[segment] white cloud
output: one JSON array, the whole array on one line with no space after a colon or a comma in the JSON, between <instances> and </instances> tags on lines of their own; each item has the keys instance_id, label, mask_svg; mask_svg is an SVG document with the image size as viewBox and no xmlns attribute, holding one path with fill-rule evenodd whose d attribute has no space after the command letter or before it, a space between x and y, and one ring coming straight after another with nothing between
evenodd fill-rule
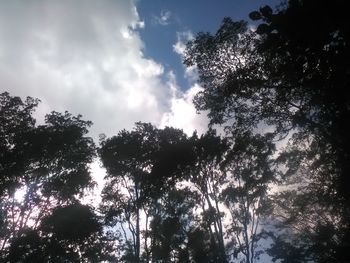
<instances>
[{"instance_id":1,"label":"white cloud","mask_svg":"<svg viewBox=\"0 0 350 263\"><path fill-rule=\"evenodd\" d=\"M181 59L183 59L186 48L186 43L194 38L193 32L189 31L184 31L182 32L177 32L177 40L175 44L173 46L173 51L179 55L180 55ZM193 66L187 67L185 65L184 70L185 72L184 77L193 83L195 83L198 79L198 73L197 68L194 64Z\"/></svg>"},{"instance_id":2,"label":"white cloud","mask_svg":"<svg viewBox=\"0 0 350 263\"><path fill-rule=\"evenodd\" d=\"M153 19L155 23L160 25L165 26L169 24L170 23L170 19L172 15L170 11L168 11L162 10L159 16L154 16Z\"/></svg>"},{"instance_id":3,"label":"white cloud","mask_svg":"<svg viewBox=\"0 0 350 263\"><path fill-rule=\"evenodd\" d=\"M200 133L204 133L207 129L208 123L208 119L205 114L198 115L194 106L193 101L194 95L203 89L197 84L194 84L191 88L184 92L181 91L177 85L173 74L170 73L169 81L169 85L171 88L173 94L171 100L170 111L164 114L161 120L160 127L170 126L183 129L186 134L190 135L196 130Z\"/></svg>"},{"instance_id":4,"label":"white cloud","mask_svg":"<svg viewBox=\"0 0 350 263\"><path fill-rule=\"evenodd\" d=\"M185 31L181 32L177 32L177 41L173 46L173 51L180 55L183 56L186 48L186 43L194 38L193 33L190 31Z\"/></svg>"},{"instance_id":5,"label":"white cloud","mask_svg":"<svg viewBox=\"0 0 350 263\"><path fill-rule=\"evenodd\" d=\"M136 29L144 26L144 22L140 21L135 5L133 1L49 1L29 1L25 2L13 0L0 2L0 89L8 91L14 95L39 97L42 101L38 115L54 110L60 111L67 110L75 114L82 113L85 119L93 120L92 134L96 138L99 133L114 134L122 128L130 128L139 120L159 123L163 112L167 110L170 91L168 85L161 80L161 76L164 72L163 66L151 59L146 59L143 55L144 45Z\"/></svg>"}]
</instances>

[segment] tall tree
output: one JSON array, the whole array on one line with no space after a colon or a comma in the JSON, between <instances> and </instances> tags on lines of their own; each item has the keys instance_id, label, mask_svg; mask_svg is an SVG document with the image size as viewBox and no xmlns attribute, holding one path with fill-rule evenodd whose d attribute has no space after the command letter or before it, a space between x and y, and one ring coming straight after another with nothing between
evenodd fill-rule
<instances>
[{"instance_id":1,"label":"tall tree","mask_svg":"<svg viewBox=\"0 0 350 263\"><path fill-rule=\"evenodd\" d=\"M209 235L209 239L214 260L222 262L227 262L228 257L226 252L224 235L225 233L225 229L223 223L224 214L222 205L220 202L220 195L224 184L226 184L228 179L221 167L229 147L227 140L222 138L216 134L215 130L210 130L206 133L198 137L195 133L191 138L193 145L193 150L196 158L194 163L190 166L189 179L195 191L197 191L200 197L202 224L203 229L207 231Z\"/></svg>"},{"instance_id":2,"label":"tall tree","mask_svg":"<svg viewBox=\"0 0 350 263\"><path fill-rule=\"evenodd\" d=\"M231 123L231 130L238 131L251 129L257 131L266 125L275 132L277 140L293 133L292 140L302 158L299 163L308 166L307 175L311 182L307 189L317 197L317 202L322 208L317 211L330 215L336 207L340 221L333 222L333 229L337 230L337 249L330 245L328 255L334 255L329 260L344 262L349 260L346 250L350 245L350 197L348 189L350 185L349 130L346 124L350 116L350 100L347 90L349 83L349 66L345 59L349 56L350 21L344 1L326 2L315 4L311 1L290 0L274 12L268 5L250 14L251 19L261 21L255 31L247 28L245 21L235 22L228 18L224 19L223 23L215 35L201 33L188 44L185 60L186 65L197 65L203 90L196 96L195 101L198 110L209 110L210 123ZM322 229L318 227L315 231Z\"/></svg>"},{"instance_id":3,"label":"tall tree","mask_svg":"<svg viewBox=\"0 0 350 263\"><path fill-rule=\"evenodd\" d=\"M146 262L189 262L193 262L194 257L190 242L191 235L194 231L194 228L197 224L198 218L195 214L195 210L198 205L197 203L199 198L190 188L187 187L169 189L161 198L157 200L150 210L151 217L149 235L151 235L150 239L150 256L148 261L146 256Z\"/></svg>"},{"instance_id":4,"label":"tall tree","mask_svg":"<svg viewBox=\"0 0 350 263\"><path fill-rule=\"evenodd\" d=\"M214 130L210 130L199 137L195 133L191 138L196 158L194 164L190 166L189 181L192 189L198 193L199 198L200 223L197 234L206 235L210 246L210 251L207 255L208 262L230 262L238 258L247 263L254 262L262 252L257 249L259 240L265 236L260 223L263 222L263 217L268 208L267 189L274 180L273 161L274 145L271 140L273 135L269 134L264 136L254 135L249 131L242 134L237 133L227 138L222 138L216 134ZM207 247L202 243L203 248Z\"/></svg>"},{"instance_id":5,"label":"tall tree","mask_svg":"<svg viewBox=\"0 0 350 263\"><path fill-rule=\"evenodd\" d=\"M267 188L273 177L270 159L275 146L271 142L271 135L261 136L254 136L250 133L232 136L231 140L220 138L213 129L200 136L195 133L189 138L182 131L171 128L158 129L149 124L138 123L133 131L123 130L116 136L103 140L100 155L107 172L107 182L102 195L101 211L105 216L106 224L114 234L121 251L120 260L131 262L228 262L240 254L244 254L246 263L253 262L259 253L256 249L257 244L263 233L258 229L259 222L266 199Z\"/></svg>"},{"instance_id":6,"label":"tall tree","mask_svg":"<svg viewBox=\"0 0 350 263\"><path fill-rule=\"evenodd\" d=\"M149 232L149 224L152 218L156 214L151 214L151 210L158 204L160 199L170 189L174 186L181 174L180 166L184 166L192 159L182 147L187 147L186 141L187 137L182 131L172 128L158 129L149 124L141 123L137 123L136 128L132 131L123 130L118 135L103 141L100 153L103 164L107 170L107 182L102 195L103 199L101 209L106 218L108 225L115 228L123 253L122 260L133 262L140 262L144 256L149 259L151 251L150 245L152 236Z\"/></svg>"},{"instance_id":7,"label":"tall tree","mask_svg":"<svg viewBox=\"0 0 350 263\"><path fill-rule=\"evenodd\" d=\"M23 134L34 128L35 120L32 115L32 114L39 102L39 100L28 97L24 102L18 97L12 97L9 93L5 92L5 93L0 94L0 145L1 149L0 154L0 170L1 174L0 181L0 198L4 198L2 196L11 194L17 186L16 176L20 175L22 164L18 162L15 152L12 149L16 143L15 141Z\"/></svg>"},{"instance_id":8,"label":"tall tree","mask_svg":"<svg viewBox=\"0 0 350 263\"><path fill-rule=\"evenodd\" d=\"M257 262L264 250L258 249L260 240L267 237L263 228L263 223L266 215L270 214L271 208L268 196L268 189L275 180L274 162L273 155L275 151L275 145L271 142L272 137L271 134L261 135L254 135L250 132L242 134L235 134L233 144L225 159L225 170L227 174L228 183L223 189L221 195L221 199L231 215L230 224L227 228L227 234L233 246L233 258L243 256L242 262L250 263Z\"/></svg>"}]
</instances>

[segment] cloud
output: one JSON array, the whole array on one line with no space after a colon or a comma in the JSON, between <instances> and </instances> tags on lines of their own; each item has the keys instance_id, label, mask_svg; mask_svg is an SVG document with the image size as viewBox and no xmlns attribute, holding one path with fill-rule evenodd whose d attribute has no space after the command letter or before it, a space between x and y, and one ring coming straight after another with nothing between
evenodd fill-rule
<instances>
[{"instance_id":1,"label":"cloud","mask_svg":"<svg viewBox=\"0 0 350 263\"><path fill-rule=\"evenodd\" d=\"M201 114L202 115L197 114L196 110L193 103L193 99L196 93L200 92L202 89L198 84L194 84L191 88L184 92L177 86L174 74L171 71L169 74L169 80L168 84L171 88L172 94L171 102L169 111L163 114L160 124L161 127L170 126L182 129L189 135L192 135L193 131L197 130L200 134L205 132L207 129L209 121L205 113Z\"/></svg>"},{"instance_id":2,"label":"cloud","mask_svg":"<svg viewBox=\"0 0 350 263\"><path fill-rule=\"evenodd\" d=\"M181 32L177 32L177 40L175 44L173 46L173 51L179 55L180 55L181 59L183 59L186 48L186 43L191 40L194 39L194 34L190 31L185 31ZM184 66L184 77L190 81L190 82L195 83L198 79L198 74L197 67L195 65L188 67Z\"/></svg>"},{"instance_id":3,"label":"cloud","mask_svg":"<svg viewBox=\"0 0 350 263\"><path fill-rule=\"evenodd\" d=\"M173 46L173 51L182 56L183 56L186 48L186 43L191 40L194 39L194 36L192 32L190 31L185 31L181 32L177 32L177 41Z\"/></svg>"},{"instance_id":4,"label":"cloud","mask_svg":"<svg viewBox=\"0 0 350 263\"><path fill-rule=\"evenodd\" d=\"M135 5L133 1L43 1L25 1L1 1L0 9L0 89L8 91L14 95L38 97L42 100L37 116L42 119L43 114L53 110L62 111L67 110L75 114L83 114L84 118L93 121L92 134L96 139L99 133L114 134L123 128L131 128L135 122L140 120L158 123L162 116L163 112L168 110L169 104L170 88L161 80L164 70L162 65L151 59L146 59L143 54L144 45L137 31L141 27L145 27L144 22L140 21Z\"/></svg>"},{"instance_id":5,"label":"cloud","mask_svg":"<svg viewBox=\"0 0 350 263\"><path fill-rule=\"evenodd\" d=\"M172 15L173 14L169 11L166 11L162 10L159 16L154 16L153 19L154 23L157 24L164 26L168 25L170 23L170 19Z\"/></svg>"},{"instance_id":6,"label":"cloud","mask_svg":"<svg viewBox=\"0 0 350 263\"><path fill-rule=\"evenodd\" d=\"M195 92L200 90L199 86L193 82L192 88L185 92L180 91L173 73L166 72L161 64L143 55L144 45L137 30L145 26L144 22L140 21L134 1L94 1L90 0L62 1L13 1L0 1L0 89L21 97L32 96L42 100L36 115L42 122L44 114L53 110L60 111L67 110L74 114L82 114L84 119L93 121L91 135L96 139L101 132L110 136L125 128L130 130L137 121L151 122L156 125L173 125L191 132L195 129L204 130L206 126L204 118L196 114L192 101ZM190 31L177 33L178 40L173 49L181 55L185 41L193 37ZM163 21L167 21L171 12L163 12Z\"/></svg>"},{"instance_id":7,"label":"cloud","mask_svg":"<svg viewBox=\"0 0 350 263\"><path fill-rule=\"evenodd\" d=\"M61 112L67 110L73 114L82 114L85 120L91 120L94 124L90 130L90 134L96 141L101 133L111 136L123 129L132 129L137 121L150 122L160 127L171 126L181 128L190 135L195 130L204 132L208 124L205 116L197 115L192 102L195 93L201 89L197 84L184 93L177 85L175 75L171 72L166 72L161 64L150 58L145 58L143 51L145 47L137 31L146 25L139 18L134 1L96 1L92 0L58 1L53 0L41 1L26 1L14 0L0 2L0 92L9 91L11 95L24 97L29 96L42 99L36 114L39 123L43 121L45 115L53 110ZM105 172L96 159L91 165L91 171L99 186L84 202L97 204ZM164 12L161 21L166 24L171 13Z\"/></svg>"},{"instance_id":8,"label":"cloud","mask_svg":"<svg viewBox=\"0 0 350 263\"><path fill-rule=\"evenodd\" d=\"M24 97L31 96L43 100L35 114L41 123L45 114L53 110L62 111L67 110L73 114L82 114L84 119L93 121L94 125L90 128L90 133L96 140L101 132L111 136L123 129L131 129L137 121L150 122L161 127L166 125L180 127L190 134L196 129L203 132L206 128L206 119L202 116L197 116L192 101L195 92L201 89L196 84L185 93L177 86L174 74L166 72L161 64L143 55L144 45L137 30L146 26L139 18L134 1L95 1L91 0L59 1L50 0L44 1L0 1L0 92L9 91L11 95ZM95 161L90 168L99 183L105 172ZM163 12L159 21L165 25L171 16L170 12Z\"/></svg>"}]
</instances>

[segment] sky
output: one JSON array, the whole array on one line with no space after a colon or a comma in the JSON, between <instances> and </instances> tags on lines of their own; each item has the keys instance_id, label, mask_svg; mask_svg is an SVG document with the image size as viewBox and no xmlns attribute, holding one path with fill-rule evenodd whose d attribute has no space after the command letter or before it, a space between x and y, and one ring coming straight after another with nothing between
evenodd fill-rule
<instances>
[{"instance_id":1,"label":"sky","mask_svg":"<svg viewBox=\"0 0 350 263\"><path fill-rule=\"evenodd\" d=\"M215 32L226 15L238 20L247 19L249 12L265 4L276 5L276 1L240 0L221 0L216 1L202 0L135 0L73 0L47 1L31 0L26 1L13 0L0 2L0 92L7 91L14 95L23 97L30 96L42 99L36 115L41 124L45 114L53 110L61 112L67 110L73 114L82 114L84 119L93 121L90 135L97 139L99 134L113 135L122 129L131 129L137 121L150 122L158 127L175 126L190 134L195 130L202 132L206 130L207 120L205 114L197 115L192 103L193 97L201 88L197 81L195 68L186 69L182 64L182 55L186 42L201 31Z\"/></svg>"}]
</instances>

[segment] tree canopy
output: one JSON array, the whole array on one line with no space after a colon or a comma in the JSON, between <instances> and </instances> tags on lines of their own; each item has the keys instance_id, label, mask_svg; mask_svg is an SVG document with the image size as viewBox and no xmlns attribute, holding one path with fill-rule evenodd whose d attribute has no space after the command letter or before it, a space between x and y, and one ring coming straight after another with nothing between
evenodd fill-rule
<instances>
[{"instance_id":1,"label":"tree canopy","mask_svg":"<svg viewBox=\"0 0 350 263\"><path fill-rule=\"evenodd\" d=\"M100 232L99 222L90 208L79 204L79 199L83 196L86 189L91 189L94 185L89 169L89 165L95 156L95 145L90 137L86 136L91 122L83 121L80 116L73 116L67 112L63 113L53 112L45 116L45 124L37 125L32 114L39 101L29 97L24 102L18 97L12 97L7 93L1 93L0 98L0 107L1 128L0 132L1 150L0 176L1 184L0 190L1 210L1 230L0 235L2 260L8 260L12 262L31 262L35 261L40 262L56 261L66 258L73 262L80 262L85 256L82 249L88 249L84 241L91 234Z\"/></svg>"},{"instance_id":2,"label":"tree canopy","mask_svg":"<svg viewBox=\"0 0 350 263\"><path fill-rule=\"evenodd\" d=\"M276 141L291 135L290 145L278 160L290 169L286 174L298 174L300 181L307 182L307 186L299 184L300 189L295 193L303 195L295 199L310 202L306 207L293 202L297 210L289 211L288 217L300 209L311 218L321 213L317 221L306 226L315 237L308 236L308 241L313 243L326 231L333 231L334 242L324 247L329 253L325 257L327 262L344 262L349 259L344 249L349 247L349 216L350 198L348 189L350 185L349 168L349 129L347 123L349 119L350 102L347 90L349 83L349 66L346 60L349 55L349 21L344 2L340 1L316 3L309 1L290 0L279 6L275 11L267 5L250 13L250 18L258 22L256 30L249 28L246 22L225 18L219 29L214 35L207 33L199 33L196 38L188 43L184 61L187 66L197 66L203 90L195 98L194 102L198 110L208 110L211 124L225 124L230 131L252 130L256 132L273 131ZM317 261L321 258L320 254L312 259ZM319 209L307 209L315 206L315 201ZM315 198L306 199L309 194ZM298 224L300 217L294 223ZM298 246L304 246L301 241ZM335 216L338 220L332 221Z\"/></svg>"}]
</instances>

